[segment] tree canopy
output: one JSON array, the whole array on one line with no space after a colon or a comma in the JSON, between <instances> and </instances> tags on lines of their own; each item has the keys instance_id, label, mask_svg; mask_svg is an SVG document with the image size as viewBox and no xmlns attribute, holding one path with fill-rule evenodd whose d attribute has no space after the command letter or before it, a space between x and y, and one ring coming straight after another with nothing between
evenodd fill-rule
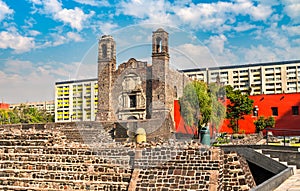
<instances>
[{"instance_id":1,"label":"tree canopy","mask_svg":"<svg viewBox=\"0 0 300 191\"><path fill-rule=\"evenodd\" d=\"M219 128L223 121L226 115L226 108L224 104L220 101L224 101L225 91L225 87L221 85L218 83L211 83L209 86L209 90L212 104L210 105L212 106L211 119L210 121L213 126L217 129Z\"/></svg>"},{"instance_id":2,"label":"tree canopy","mask_svg":"<svg viewBox=\"0 0 300 191\"><path fill-rule=\"evenodd\" d=\"M198 136L201 128L209 123L212 111L211 102L211 98L208 89L207 84L204 82L195 80L190 83L184 88L183 95L180 99L179 101L181 110L181 114L183 117L186 124L190 126L196 126L198 129Z\"/></svg>"},{"instance_id":3,"label":"tree canopy","mask_svg":"<svg viewBox=\"0 0 300 191\"><path fill-rule=\"evenodd\" d=\"M230 122L229 127L232 128L234 133L238 133L239 131L239 120L244 119L244 116L249 114L252 112L253 108L253 100L250 99L248 94L242 94L240 90L234 90L232 86L228 85L227 87L226 85L226 96L229 101L230 101L227 105L226 117Z\"/></svg>"},{"instance_id":4,"label":"tree canopy","mask_svg":"<svg viewBox=\"0 0 300 191\"><path fill-rule=\"evenodd\" d=\"M54 116L44 110L40 110L36 108L30 107L27 106L22 104L18 107L13 108L15 109L9 110L1 109L0 112L0 124L8 124L27 123L40 123L53 122L54 120Z\"/></svg>"},{"instance_id":5,"label":"tree canopy","mask_svg":"<svg viewBox=\"0 0 300 191\"><path fill-rule=\"evenodd\" d=\"M260 116L254 123L254 124L256 128L256 132L260 132L261 131L268 127L268 128L272 128L275 127L275 121L274 117L270 116L271 117L265 118L264 116Z\"/></svg>"}]
</instances>

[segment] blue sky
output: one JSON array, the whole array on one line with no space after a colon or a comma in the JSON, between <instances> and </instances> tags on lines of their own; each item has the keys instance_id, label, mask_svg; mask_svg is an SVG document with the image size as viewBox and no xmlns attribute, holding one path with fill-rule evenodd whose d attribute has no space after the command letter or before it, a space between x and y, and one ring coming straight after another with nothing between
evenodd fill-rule
<instances>
[{"instance_id":1,"label":"blue sky","mask_svg":"<svg viewBox=\"0 0 300 191\"><path fill-rule=\"evenodd\" d=\"M0 0L0 97L5 102L11 103L31 101L42 101L54 99L54 85L55 81L96 77L97 59L97 39L104 34L110 34L114 36L117 46L118 63L122 63L132 57L142 60L151 61L151 32L160 27L169 32L170 42L171 65L177 69L226 65L249 64L253 63L300 59L300 0L247 0L213 1L203 0L199 1L183 0L175 0L171 1L157 0L153 1L145 0L112 1L108 0L26 0L13 1L9 0Z\"/></svg>"}]
</instances>

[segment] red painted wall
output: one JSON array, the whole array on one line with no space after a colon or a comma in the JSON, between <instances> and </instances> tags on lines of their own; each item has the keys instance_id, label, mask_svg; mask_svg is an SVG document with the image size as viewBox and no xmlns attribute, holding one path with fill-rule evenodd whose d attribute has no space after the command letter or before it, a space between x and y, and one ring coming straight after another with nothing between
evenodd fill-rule
<instances>
[{"instance_id":1,"label":"red painted wall","mask_svg":"<svg viewBox=\"0 0 300 191\"><path fill-rule=\"evenodd\" d=\"M278 94L258 95L250 96L250 99L254 100L253 106L258 106L258 116L263 116L267 117L272 116L272 112L271 107L278 107L278 116L274 116L276 123L274 129L278 129L295 130L299 130L298 134L300 135L300 93L291 93L287 94ZM193 132L192 128L185 125L183 119L180 115L180 108L178 100L174 100L174 118L175 122L176 132L183 133L187 133L191 134ZM244 120L239 120L240 133L255 133L255 129L254 122L258 117L254 117L252 113L246 116ZM219 129L219 132L224 132L231 133L233 132L231 128L228 128L229 121L225 119L223 123ZM299 115L292 115L292 106L299 106ZM282 132L275 132L274 130L273 134L282 134Z\"/></svg>"},{"instance_id":2,"label":"red painted wall","mask_svg":"<svg viewBox=\"0 0 300 191\"><path fill-rule=\"evenodd\" d=\"M9 104L4 103L0 103L0 109L9 109Z\"/></svg>"},{"instance_id":3,"label":"red painted wall","mask_svg":"<svg viewBox=\"0 0 300 191\"><path fill-rule=\"evenodd\" d=\"M180 107L179 102L178 100L174 100L174 117L176 133L190 134L194 134L195 135L197 131L196 128L191 127L185 124L184 121L183 117L180 114Z\"/></svg>"},{"instance_id":4,"label":"red painted wall","mask_svg":"<svg viewBox=\"0 0 300 191\"><path fill-rule=\"evenodd\" d=\"M258 116L263 116L267 117L272 116L272 112L271 107L278 107L278 116L274 116L276 123L275 128L296 130L300 130L300 110L299 111L299 115L292 115L292 106L297 106L300 108L300 93L291 93L289 94L278 94L260 95L250 96L250 99L254 100L253 106L257 106L259 110L258 111ZM240 130L241 132L245 131L245 133L254 133L255 129L254 122L257 118L253 114L246 116L244 120L239 120ZM232 129L228 128L227 126L229 122L228 120L224 120L223 126L219 129L219 132L225 132L232 133Z\"/></svg>"}]
</instances>

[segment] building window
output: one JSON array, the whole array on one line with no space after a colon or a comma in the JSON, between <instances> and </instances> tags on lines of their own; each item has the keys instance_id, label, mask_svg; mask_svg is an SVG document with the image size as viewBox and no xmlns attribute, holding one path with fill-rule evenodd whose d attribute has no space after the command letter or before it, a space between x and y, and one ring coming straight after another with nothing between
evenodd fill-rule
<instances>
[{"instance_id":1,"label":"building window","mask_svg":"<svg viewBox=\"0 0 300 191\"><path fill-rule=\"evenodd\" d=\"M272 112L272 116L278 116L278 107L271 107Z\"/></svg>"},{"instance_id":2,"label":"building window","mask_svg":"<svg viewBox=\"0 0 300 191\"><path fill-rule=\"evenodd\" d=\"M130 102L130 108L135 108L136 106L136 95L131 95L129 96Z\"/></svg>"},{"instance_id":3,"label":"building window","mask_svg":"<svg viewBox=\"0 0 300 191\"><path fill-rule=\"evenodd\" d=\"M292 106L292 115L299 115L299 107L297 106Z\"/></svg>"}]
</instances>

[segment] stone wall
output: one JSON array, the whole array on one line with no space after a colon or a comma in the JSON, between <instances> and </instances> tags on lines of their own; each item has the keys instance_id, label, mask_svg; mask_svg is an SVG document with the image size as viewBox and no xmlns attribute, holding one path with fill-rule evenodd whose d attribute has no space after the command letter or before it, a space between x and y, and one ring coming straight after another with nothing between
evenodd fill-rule
<instances>
[{"instance_id":1,"label":"stone wall","mask_svg":"<svg viewBox=\"0 0 300 191\"><path fill-rule=\"evenodd\" d=\"M0 137L0 190L82 190L127 190L131 175L131 169L129 165L129 157L126 152L125 158L121 158L120 151L113 149L115 153L106 150L102 152L100 151L95 152L90 149L88 145L69 142L61 132L44 130L42 131L14 129L2 129ZM104 157L99 153L108 153L115 157ZM115 156L119 155L119 161Z\"/></svg>"},{"instance_id":2,"label":"stone wall","mask_svg":"<svg viewBox=\"0 0 300 191\"><path fill-rule=\"evenodd\" d=\"M249 168L246 160L238 155L234 152L228 152L224 154L224 174L223 185L224 191L241 190L248 190L256 185L252 176L251 172Z\"/></svg>"},{"instance_id":3,"label":"stone wall","mask_svg":"<svg viewBox=\"0 0 300 191\"><path fill-rule=\"evenodd\" d=\"M8 126L0 128L0 190L207 190L211 191L232 190L248 190L255 185L246 161L235 153L225 153L218 148L208 148L194 142L178 142L174 140L152 142L140 144L114 142L105 129L97 123L81 123L74 127L68 126L46 126L41 130L31 129L25 130L17 126ZM80 141L74 142L74 135L81 137Z\"/></svg>"},{"instance_id":4,"label":"stone wall","mask_svg":"<svg viewBox=\"0 0 300 191\"><path fill-rule=\"evenodd\" d=\"M245 136L241 139L232 139L232 144L237 145L250 145L257 144L262 138L263 140L263 136L262 132L260 133L253 134L239 135L241 136Z\"/></svg>"}]
</instances>

